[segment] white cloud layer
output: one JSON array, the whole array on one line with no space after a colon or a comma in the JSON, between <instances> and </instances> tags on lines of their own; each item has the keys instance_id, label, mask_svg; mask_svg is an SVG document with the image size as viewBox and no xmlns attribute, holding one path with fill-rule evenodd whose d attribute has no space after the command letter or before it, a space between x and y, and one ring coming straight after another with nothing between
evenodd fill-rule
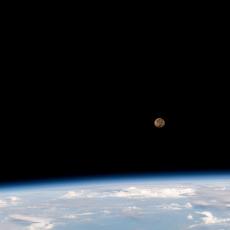
<instances>
[{"instance_id":1,"label":"white cloud layer","mask_svg":"<svg viewBox=\"0 0 230 230\"><path fill-rule=\"evenodd\" d=\"M191 188L141 188L131 187L127 189L117 192L113 194L114 197L135 198L179 198L185 196L194 195L195 191Z\"/></svg>"},{"instance_id":2,"label":"white cloud layer","mask_svg":"<svg viewBox=\"0 0 230 230\"><path fill-rule=\"evenodd\" d=\"M170 210L179 210L192 208L192 204L188 202L187 203L183 205L181 204L176 203L166 204L160 205L159 207L163 209Z\"/></svg>"},{"instance_id":3,"label":"white cloud layer","mask_svg":"<svg viewBox=\"0 0 230 230\"><path fill-rule=\"evenodd\" d=\"M136 199L141 198L139 199L148 198L178 198L195 195L195 190L192 188L181 187L169 188L153 187L149 188L129 187L125 189L121 189L108 192L92 192L91 190L69 191L62 196L61 198L67 199L82 198L105 198L109 197L118 198L134 198Z\"/></svg>"},{"instance_id":4,"label":"white cloud layer","mask_svg":"<svg viewBox=\"0 0 230 230\"><path fill-rule=\"evenodd\" d=\"M62 197L68 199L72 199L78 197L78 193L77 193L74 191L69 191Z\"/></svg>"},{"instance_id":5,"label":"white cloud layer","mask_svg":"<svg viewBox=\"0 0 230 230\"><path fill-rule=\"evenodd\" d=\"M15 196L12 196L8 198L8 202L13 205L18 205L16 204L20 203L21 199L20 198Z\"/></svg>"},{"instance_id":6,"label":"white cloud layer","mask_svg":"<svg viewBox=\"0 0 230 230\"><path fill-rule=\"evenodd\" d=\"M8 207L7 206L7 202L4 200L0 200L0 208Z\"/></svg>"},{"instance_id":7,"label":"white cloud layer","mask_svg":"<svg viewBox=\"0 0 230 230\"><path fill-rule=\"evenodd\" d=\"M85 213L81 213L69 214L64 216L65 219L81 219L83 217L90 216L94 214L93 212L83 212Z\"/></svg>"},{"instance_id":8,"label":"white cloud layer","mask_svg":"<svg viewBox=\"0 0 230 230\"><path fill-rule=\"evenodd\" d=\"M224 209L228 210L228 204L230 204L230 189L228 185L227 187L227 183L224 184L226 184L225 186L221 185L211 186L204 185L197 187L196 194L196 196L192 197L191 198L191 202L195 208L199 209L208 210L215 209L220 211Z\"/></svg>"},{"instance_id":9,"label":"white cloud layer","mask_svg":"<svg viewBox=\"0 0 230 230\"><path fill-rule=\"evenodd\" d=\"M211 212L207 211L202 211L204 212L195 212L203 217L201 217L202 222L198 224L192 225L189 227L191 228L204 225L208 225L223 224L230 224L230 218L219 218L214 216Z\"/></svg>"},{"instance_id":10,"label":"white cloud layer","mask_svg":"<svg viewBox=\"0 0 230 230\"><path fill-rule=\"evenodd\" d=\"M136 218L140 217L143 213L142 208L135 206L131 206L123 208L122 213L124 215L128 217Z\"/></svg>"},{"instance_id":11,"label":"white cloud layer","mask_svg":"<svg viewBox=\"0 0 230 230\"><path fill-rule=\"evenodd\" d=\"M218 218L214 216L211 212L205 211L203 212L197 212L202 215L203 215L202 219L204 224L219 224L223 223L230 222L230 218Z\"/></svg>"},{"instance_id":12,"label":"white cloud layer","mask_svg":"<svg viewBox=\"0 0 230 230\"><path fill-rule=\"evenodd\" d=\"M51 220L49 219L35 217L23 215L17 214L13 215L11 215L10 218L16 221L21 221L28 222L29 224L29 226L25 229L30 230L48 230L53 228L54 226L51 222Z\"/></svg>"},{"instance_id":13,"label":"white cloud layer","mask_svg":"<svg viewBox=\"0 0 230 230\"><path fill-rule=\"evenodd\" d=\"M4 199L0 199L0 208L9 207L7 206L16 205L20 202L21 199L20 198L15 196L10 196L12 197L8 197Z\"/></svg>"},{"instance_id":14,"label":"white cloud layer","mask_svg":"<svg viewBox=\"0 0 230 230\"><path fill-rule=\"evenodd\" d=\"M11 196L10 198L9 196L9 200L12 202L17 202L21 200L20 198L15 196Z\"/></svg>"}]
</instances>

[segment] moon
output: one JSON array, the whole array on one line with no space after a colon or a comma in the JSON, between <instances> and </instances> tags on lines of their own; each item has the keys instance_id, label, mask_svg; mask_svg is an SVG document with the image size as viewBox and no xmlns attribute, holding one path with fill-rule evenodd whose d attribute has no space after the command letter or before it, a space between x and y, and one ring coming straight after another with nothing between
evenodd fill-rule
<instances>
[{"instance_id":1,"label":"moon","mask_svg":"<svg viewBox=\"0 0 230 230\"><path fill-rule=\"evenodd\" d=\"M154 126L157 128L163 128L165 125L165 120L163 118L159 117L160 118L156 118L154 121Z\"/></svg>"}]
</instances>

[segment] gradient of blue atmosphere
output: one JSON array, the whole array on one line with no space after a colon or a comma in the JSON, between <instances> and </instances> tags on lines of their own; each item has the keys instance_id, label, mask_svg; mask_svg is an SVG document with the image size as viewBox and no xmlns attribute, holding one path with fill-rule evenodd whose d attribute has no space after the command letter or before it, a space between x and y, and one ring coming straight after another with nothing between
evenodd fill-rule
<instances>
[{"instance_id":1,"label":"gradient of blue atmosphere","mask_svg":"<svg viewBox=\"0 0 230 230\"><path fill-rule=\"evenodd\" d=\"M34 230L46 229L67 230L113 230L117 229L122 230L166 230L164 229L177 230L194 229L203 230L207 229L226 230L230 229L230 172L210 172L206 173L150 174L139 174L102 177L86 177L78 178L29 182L25 183L7 184L0 185L0 229L15 230L29 229Z\"/></svg>"}]
</instances>

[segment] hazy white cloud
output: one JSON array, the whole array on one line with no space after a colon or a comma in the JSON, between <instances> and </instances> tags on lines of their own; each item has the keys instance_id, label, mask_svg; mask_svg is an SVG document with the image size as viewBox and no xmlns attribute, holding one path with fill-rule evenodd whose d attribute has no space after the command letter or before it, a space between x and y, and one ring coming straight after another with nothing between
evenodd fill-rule
<instances>
[{"instance_id":1,"label":"hazy white cloud","mask_svg":"<svg viewBox=\"0 0 230 230\"><path fill-rule=\"evenodd\" d=\"M5 199L0 199L0 208L8 207L9 206L18 204L18 203L20 200L20 198L15 196L11 196L13 197L3 198Z\"/></svg>"},{"instance_id":2,"label":"hazy white cloud","mask_svg":"<svg viewBox=\"0 0 230 230\"><path fill-rule=\"evenodd\" d=\"M20 203L21 199L20 198L15 196L12 196L7 199L9 203L13 205L18 205L16 204Z\"/></svg>"},{"instance_id":3,"label":"hazy white cloud","mask_svg":"<svg viewBox=\"0 0 230 230\"><path fill-rule=\"evenodd\" d=\"M92 212L85 212L81 213L77 213L66 215L65 214L64 218L69 219L81 219L79 218L93 215L95 214Z\"/></svg>"},{"instance_id":4,"label":"hazy white cloud","mask_svg":"<svg viewBox=\"0 0 230 230\"><path fill-rule=\"evenodd\" d=\"M20 198L15 196L11 196L10 198L9 196L9 200L12 202L16 202L22 200Z\"/></svg>"},{"instance_id":5,"label":"hazy white cloud","mask_svg":"<svg viewBox=\"0 0 230 230\"><path fill-rule=\"evenodd\" d=\"M137 187L129 187L125 189L117 189L107 192L102 191L96 192L90 191L92 190L69 191L62 196L61 198L67 199L84 198L105 198L109 197L120 198L134 198L136 199L141 198L139 199L148 198L178 198L195 195L195 190L191 188L181 187L170 188L154 187L147 188Z\"/></svg>"},{"instance_id":6,"label":"hazy white cloud","mask_svg":"<svg viewBox=\"0 0 230 230\"><path fill-rule=\"evenodd\" d=\"M226 205L229 204L230 204L230 191L229 186L219 185L218 184L215 186L208 186L204 185L197 187L196 194L197 192L197 196L191 197L191 203L192 203L194 207L205 210L213 208L213 209L217 209L221 210L230 208Z\"/></svg>"},{"instance_id":7,"label":"hazy white cloud","mask_svg":"<svg viewBox=\"0 0 230 230\"><path fill-rule=\"evenodd\" d=\"M137 211L138 209L138 211L142 210L142 209L136 206L128 206L130 207L126 207L122 210L125 212L131 212L129 211L133 212L131 211Z\"/></svg>"},{"instance_id":8,"label":"hazy white cloud","mask_svg":"<svg viewBox=\"0 0 230 230\"><path fill-rule=\"evenodd\" d=\"M105 214L111 214L111 211L107 210L103 210L102 213Z\"/></svg>"},{"instance_id":9,"label":"hazy white cloud","mask_svg":"<svg viewBox=\"0 0 230 230\"><path fill-rule=\"evenodd\" d=\"M187 219L192 220L193 220L193 217L190 213L187 217Z\"/></svg>"},{"instance_id":10,"label":"hazy white cloud","mask_svg":"<svg viewBox=\"0 0 230 230\"><path fill-rule=\"evenodd\" d=\"M192 208L193 207L191 203L189 202L188 201L185 205L186 208Z\"/></svg>"},{"instance_id":11,"label":"hazy white cloud","mask_svg":"<svg viewBox=\"0 0 230 230\"><path fill-rule=\"evenodd\" d=\"M69 215L65 215L64 218L67 219L75 219L76 217L76 215L72 214L67 214Z\"/></svg>"},{"instance_id":12,"label":"hazy white cloud","mask_svg":"<svg viewBox=\"0 0 230 230\"><path fill-rule=\"evenodd\" d=\"M203 211L205 212L199 212L200 214L204 216L203 218L202 216L203 223L206 224L214 224L220 221L215 217L214 217L212 213L207 211Z\"/></svg>"},{"instance_id":13,"label":"hazy white cloud","mask_svg":"<svg viewBox=\"0 0 230 230\"><path fill-rule=\"evenodd\" d=\"M201 199L197 199L197 198L193 200L192 199L192 203L195 207L196 206L204 208L207 208L209 206L218 206L219 204L220 203L212 202L204 197L201 201Z\"/></svg>"},{"instance_id":14,"label":"hazy white cloud","mask_svg":"<svg viewBox=\"0 0 230 230\"><path fill-rule=\"evenodd\" d=\"M42 223L32 223L28 228L28 230L44 230L53 229L54 225L52 224L45 224L41 222Z\"/></svg>"},{"instance_id":15,"label":"hazy white cloud","mask_svg":"<svg viewBox=\"0 0 230 230\"><path fill-rule=\"evenodd\" d=\"M69 191L62 196L61 198L66 199L84 198L100 198L101 196L101 194L97 192L93 192L89 190L90 191L85 190L87 191L83 190L79 190L81 191Z\"/></svg>"},{"instance_id":16,"label":"hazy white cloud","mask_svg":"<svg viewBox=\"0 0 230 230\"><path fill-rule=\"evenodd\" d=\"M219 224L223 223L230 222L230 218L218 218L214 216L211 212L205 211L203 212L196 212L199 214L203 215L202 219L204 224Z\"/></svg>"},{"instance_id":17,"label":"hazy white cloud","mask_svg":"<svg viewBox=\"0 0 230 230\"><path fill-rule=\"evenodd\" d=\"M78 193L74 191L68 191L64 196L63 194L63 198L70 199L72 199L78 197Z\"/></svg>"},{"instance_id":18,"label":"hazy white cloud","mask_svg":"<svg viewBox=\"0 0 230 230\"><path fill-rule=\"evenodd\" d=\"M51 219L41 218L29 216L17 214L13 215L12 215L9 217L15 221L21 221L28 222L29 224L29 226L25 229L32 230L46 230L51 229L55 226L51 223Z\"/></svg>"},{"instance_id":19,"label":"hazy white cloud","mask_svg":"<svg viewBox=\"0 0 230 230\"><path fill-rule=\"evenodd\" d=\"M230 223L230 218L219 218L214 216L211 212L207 211L202 211L204 212L195 212L203 217L201 217L202 222L198 224L192 225L189 227L191 228L204 225L210 225L221 224L225 224Z\"/></svg>"},{"instance_id":20,"label":"hazy white cloud","mask_svg":"<svg viewBox=\"0 0 230 230\"><path fill-rule=\"evenodd\" d=\"M0 200L0 208L7 207L7 202L4 200Z\"/></svg>"},{"instance_id":21,"label":"hazy white cloud","mask_svg":"<svg viewBox=\"0 0 230 230\"><path fill-rule=\"evenodd\" d=\"M122 214L126 215L124 216L134 217L138 217L143 214L142 209L136 206L128 206L130 207L126 207L122 209Z\"/></svg>"},{"instance_id":22,"label":"hazy white cloud","mask_svg":"<svg viewBox=\"0 0 230 230\"><path fill-rule=\"evenodd\" d=\"M124 190L122 190L113 194L114 197L129 198L181 198L179 197L194 195L195 193L194 189L190 188L179 188L181 187L175 188L141 188L131 187Z\"/></svg>"},{"instance_id":23,"label":"hazy white cloud","mask_svg":"<svg viewBox=\"0 0 230 230\"><path fill-rule=\"evenodd\" d=\"M82 216L87 216L95 214L92 212L83 212L85 213L80 213L75 215Z\"/></svg>"},{"instance_id":24,"label":"hazy white cloud","mask_svg":"<svg viewBox=\"0 0 230 230\"><path fill-rule=\"evenodd\" d=\"M227 187L225 186L221 187L217 187L213 190L221 191L223 191L227 190Z\"/></svg>"},{"instance_id":25,"label":"hazy white cloud","mask_svg":"<svg viewBox=\"0 0 230 230\"><path fill-rule=\"evenodd\" d=\"M187 203L183 205L181 204L176 203L166 204L160 205L159 207L163 209L170 210L180 210L185 209L192 208L192 207L191 203L187 202Z\"/></svg>"}]
</instances>

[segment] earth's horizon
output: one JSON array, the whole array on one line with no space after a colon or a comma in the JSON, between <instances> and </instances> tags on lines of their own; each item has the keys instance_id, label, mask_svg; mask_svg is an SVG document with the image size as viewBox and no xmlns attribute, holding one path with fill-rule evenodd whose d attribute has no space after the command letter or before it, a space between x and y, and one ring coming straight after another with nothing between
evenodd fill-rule
<instances>
[{"instance_id":1,"label":"earth's horizon","mask_svg":"<svg viewBox=\"0 0 230 230\"><path fill-rule=\"evenodd\" d=\"M202 230L208 229L215 230L226 230L230 229L230 174L217 175L213 174L202 175L197 174L186 176L179 175L175 176L160 176L156 177L152 176L136 176L121 178L95 178L92 180L62 180L53 182L35 183L28 183L12 186L0 186L0 230L43 230L47 229L62 230L71 230L75 229L84 230L99 230L104 229L113 230L117 229L132 230L163 230L167 229L174 230L183 230L187 229Z\"/></svg>"}]
</instances>

